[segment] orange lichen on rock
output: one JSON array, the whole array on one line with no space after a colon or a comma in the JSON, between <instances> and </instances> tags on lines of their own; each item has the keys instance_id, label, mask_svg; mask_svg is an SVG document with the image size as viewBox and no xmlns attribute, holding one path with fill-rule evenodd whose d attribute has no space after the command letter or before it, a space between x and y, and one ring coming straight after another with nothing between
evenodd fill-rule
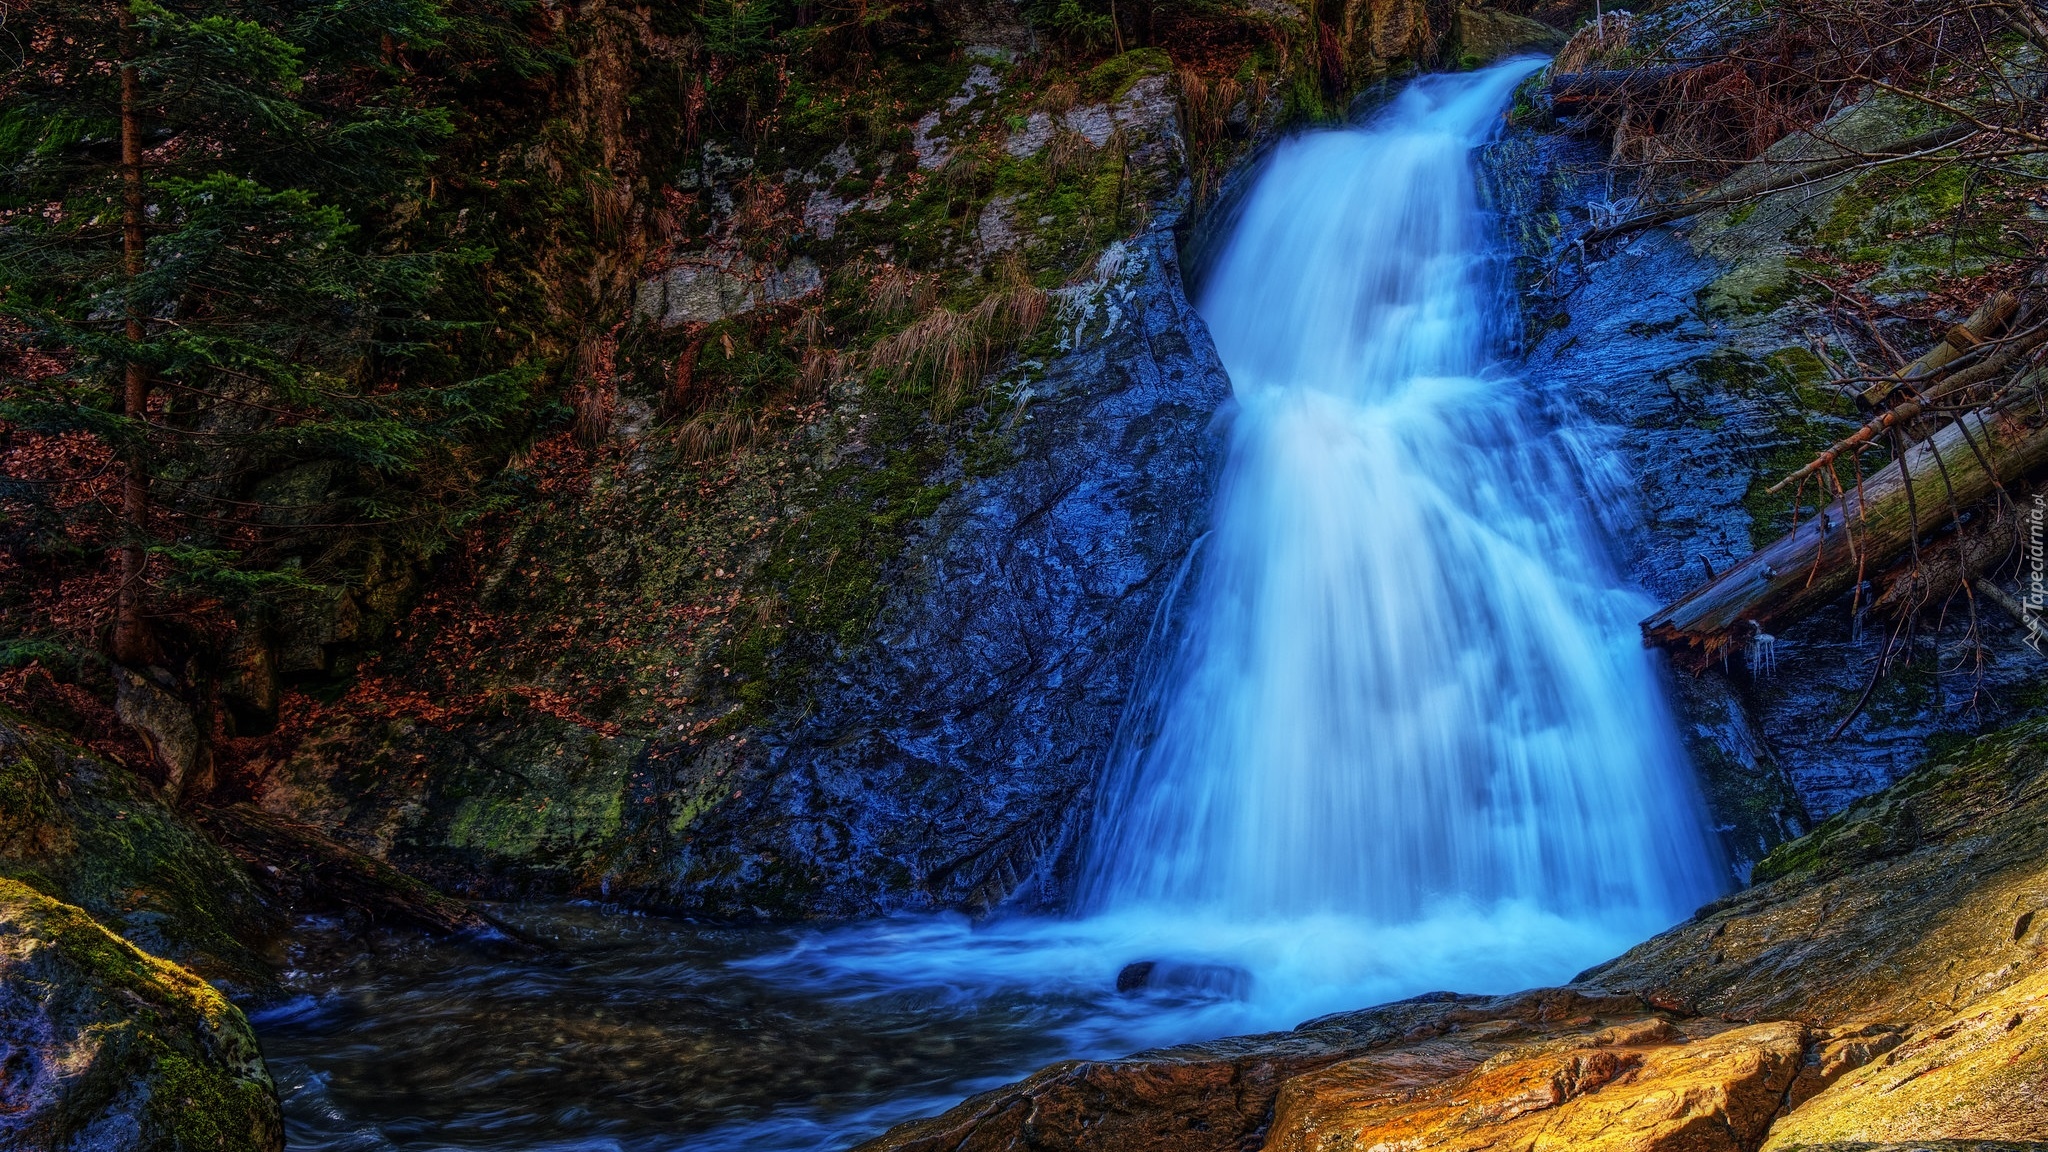
<instances>
[{"instance_id":1,"label":"orange lichen on rock","mask_svg":"<svg viewBox=\"0 0 2048 1152\"><path fill-rule=\"evenodd\" d=\"M1667 1021L1656 1019L1500 1053L1461 1075L1431 1083L1412 1074L1418 1049L1367 1055L1291 1081L1282 1090L1266 1148L1275 1152L1358 1152L1374 1148L1398 1148L1410 1152L1498 1149L1528 1150L1601 1149L1616 1152L1699 1152L1753 1148L1768 1128L1801 1065L1806 1031L1796 1023L1778 1022L1738 1027L1690 1040Z\"/></svg>"}]
</instances>

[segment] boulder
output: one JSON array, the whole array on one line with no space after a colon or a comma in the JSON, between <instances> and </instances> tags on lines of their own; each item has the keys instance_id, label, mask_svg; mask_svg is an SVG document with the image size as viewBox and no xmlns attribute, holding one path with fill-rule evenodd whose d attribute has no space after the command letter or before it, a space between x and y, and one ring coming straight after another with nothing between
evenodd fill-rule
<instances>
[{"instance_id":1,"label":"boulder","mask_svg":"<svg viewBox=\"0 0 2048 1152\"><path fill-rule=\"evenodd\" d=\"M283 1146L282 1119L275 1090L245 1017L211 985L174 964L149 955L103 928L86 913L14 881L0 880L0 1145L11 1148L143 1152L207 1149L222 1152L279 1152Z\"/></svg>"},{"instance_id":2,"label":"boulder","mask_svg":"<svg viewBox=\"0 0 2048 1152\"><path fill-rule=\"evenodd\" d=\"M1521 52L1554 51L1565 43L1567 37L1563 33L1539 21L1511 13L1488 8L1461 7L1456 18L1456 31L1459 63L1469 66L1479 66Z\"/></svg>"}]
</instances>

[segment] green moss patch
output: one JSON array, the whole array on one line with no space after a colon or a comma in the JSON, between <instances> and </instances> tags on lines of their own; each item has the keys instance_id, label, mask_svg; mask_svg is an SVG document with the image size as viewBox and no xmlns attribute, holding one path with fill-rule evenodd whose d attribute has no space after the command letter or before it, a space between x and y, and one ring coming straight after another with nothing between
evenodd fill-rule
<instances>
[{"instance_id":1,"label":"green moss patch","mask_svg":"<svg viewBox=\"0 0 2048 1152\"><path fill-rule=\"evenodd\" d=\"M262 901L240 862L145 792L127 771L9 713L0 712L0 874L91 912L103 924L150 951L192 966L211 978L253 989L270 986L270 969L258 955L284 928Z\"/></svg>"},{"instance_id":2,"label":"green moss patch","mask_svg":"<svg viewBox=\"0 0 2048 1152\"><path fill-rule=\"evenodd\" d=\"M1754 868L1753 878L1758 884L1800 874L1824 879L1872 861L1901 854L1960 835L1992 813L2010 806L2048 771L2048 721L2035 720L1972 741L1951 758L1918 769L1888 789L1863 799L1827 820L1807 836L1780 846Z\"/></svg>"},{"instance_id":3,"label":"green moss patch","mask_svg":"<svg viewBox=\"0 0 2048 1152\"><path fill-rule=\"evenodd\" d=\"M1769 437L1751 444L1752 479L1743 503L1751 518L1751 541L1760 548L1791 528L1795 500L1809 510L1834 498L1820 489L1818 479L1773 493L1767 490L1779 480L1812 460L1859 425L1853 401L1828 385L1829 373L1816 355L1804 347L1791 346L1757 358L1729 349L1693 362L1689 367L1703 386L1747 399L1767 410L1771 424ZM1875 468L1885 457L1875 449L1866 455L1866 468ZM1854 485L1851 463L1840 464L1844 485Z\"/></svg>"}]
</instances>

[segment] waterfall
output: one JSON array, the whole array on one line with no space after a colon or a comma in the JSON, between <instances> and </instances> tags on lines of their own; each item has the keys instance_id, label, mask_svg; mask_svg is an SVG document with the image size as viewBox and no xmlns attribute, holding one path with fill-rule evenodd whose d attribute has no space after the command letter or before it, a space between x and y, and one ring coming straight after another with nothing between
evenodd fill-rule
<instances>
[{"instance_id":1,"label":"waterfall","mask_svg":"<svg viewBox=\"0 0 2048 1152\"><path fill-rule=\"evenodd\" d=\"M1152 679L1129 706L1097 805L1076 910L1090 917L1239 924L1336 915L1385 930L1455 913L1485 920L1507 907L1610 940L1669 924L1720 887L1718 855L1634 621L1645 606L1617 580L1590 496L1553 428L1534 413L1530 392L1492 361L1513 304L1499 290L1497 248L1478 198L1473 154L1497 128L1509 93L1536 65L1519 61L1476 73L1420 79L1366 128L1308 133L1279 144L1259 175L1197 301L1234 384L1234 414L1215 512Z\"/></svg>"},{"instance_id":2,"label":"waterfall","mask_svg":"<svg viewBox=\"0 0 2048 1152\"><path fill-rule=\"evenodd\" d=\"M837 925L699 926L573 907L527 912L523 922L558 950L382 949L325 989L259 1016L292 1116L294 1148L391 1147L367 1114L405 1143L480 1149L593 1147L763 1152L839 1147L1065 1058L1111 1058L1158 1045L1274 1029L1435 989L1494 994L1560 981L1671 924L1723 884L1718 855L1635 624L1652 606L1622 584L1603 549L1615 461L1494 359L1512 317L1472 161L1528 63L1417 81L1368 128L1310 133L1280 143L1261 171L1198 301L1234 383L1228 453L1209 530L1174 574L1108 764L1068 914L905 915Z\"/></svg>"},{"instance_id":3,"label":"waterfall","mask_svg":"<svg viewBox=\"0 0 2048 1152\"><path fill-rule=\"evenodd\" d=\"M1476 73L1419 79L1366 128L1312 132L1279 143L1260 171L1198 300L1234 385L1227 456L1209 529L1174 576L1109 761L1065 915L906 916L808 931L734 968L859 1006L900 1000L920 1014L956 1010L1040 1037L1039 1058L1109 1057L1160 1044L1277 1028L1438 988L1491 994L1561 982L1679 920L1725 884L1718 850L1635 622L1653 606L1623 583L1607 553L1604 524L1625 522L1597 429L1565 417L1497 360L1514 317L1494 229L1479 202L1474 153L1494 132L1511 89L1534 65L1515 63Z\"/></svg>"}]
</instances>

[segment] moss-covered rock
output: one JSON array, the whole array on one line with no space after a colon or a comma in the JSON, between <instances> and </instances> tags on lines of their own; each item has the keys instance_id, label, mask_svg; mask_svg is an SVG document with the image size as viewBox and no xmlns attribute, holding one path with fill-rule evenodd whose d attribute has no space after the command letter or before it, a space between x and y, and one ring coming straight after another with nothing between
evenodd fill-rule
<instances>
[{"instance_id":1,"label":"moss-covered rock","mask_svg":"<svg viewBox=\"0 0 2048 1152\"><path fill-rule=\"evenodd\" d=\"M1827 820L1806 837L1781 845L1756 866L1755 880L1760 883L1792 876L1827 879L1876 860L1901 855L1954 838L1989 816L2036 792L2048 767L2048 721L2035 721L1967 745L1955 758L1921 768L1889 789L1865 798Z\"/></svg>"},{"instance_id":2,"label":"moss-covered rock","mask_svg":"<svg viewBox=\"0 0 2048 1152\"><path fill-rule=\"evenodd\" d=\"M46 897L24 884L0 878L0 1102L0 1146L25 1149L90 1149L114 1152L276 1152L284 1146L278 1098L246 1019L220 992L191 972L144 952L104 928L83 910Z\"/></svg>"},{"instance_id":3,"label":"moss-covered rock","mask_svg":"<svg viewBox=\"0 0 2048 1152\"><path fill-rule=\"evenodd\" d=\"M81 908L133 943L232 987L254 991L271 985L270 967L260 955L284 926L262 900L245 867L186 819L159 802L134 775L57 733L0 711L0 875Z\"/></svg>"}]
</instances>

